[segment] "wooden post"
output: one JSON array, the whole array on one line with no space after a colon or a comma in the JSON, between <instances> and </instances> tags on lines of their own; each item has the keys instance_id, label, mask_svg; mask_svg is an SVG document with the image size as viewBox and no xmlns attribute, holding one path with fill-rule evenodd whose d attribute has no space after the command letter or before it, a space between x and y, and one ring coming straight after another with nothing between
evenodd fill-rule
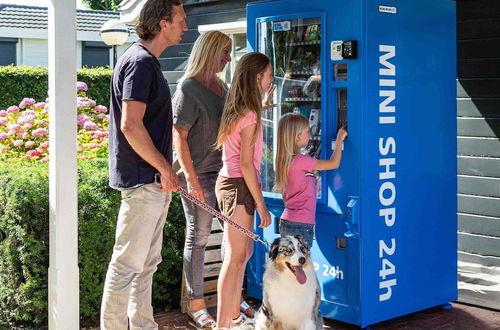
<instances>
[{"instance_id":1,"label":"wooden post","mask_svg":"<svg viewBox=\"0 0 500 330\"><path fill-rule=\"evenodd\" d=\"M51 0L49 3L48 18L49 88L49 143L50 147L49 178L50 263L49 268L49 329L79 329L79 273L77 261L78 251L77 190L76 135L76 6L75 0Z\"/></svg>"}]
</instances>

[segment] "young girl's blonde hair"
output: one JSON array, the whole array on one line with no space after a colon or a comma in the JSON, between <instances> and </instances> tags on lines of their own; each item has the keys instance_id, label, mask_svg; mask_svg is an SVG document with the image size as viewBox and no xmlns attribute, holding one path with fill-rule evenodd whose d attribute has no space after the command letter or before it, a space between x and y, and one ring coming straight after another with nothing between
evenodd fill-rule
<instances>
[{"instance_id":1,"label":"young girl's blonde hair","mask_svg":"<svg viewBox=\"0 0 500 330\"><path fill-rule=\"evenodd\" d=\"M221 54L224 48L230 46L231 40L229 36L219 31L209 31L199 36L194 43L184 74L179 80L177 87L180 88L184 80L191 77L197 77L204 81L208 81L215 72L217 81L221 86L224 82L224 77L222 73L218 72L220 68L221 58L218 54Z\"/></svg>"},{"instance_id":2,"label":"young girl's blonde hair","mask_svg":"<svg viewBox=\"0 0 500 330\"><path fill-rule=\"evenodd\" d=\"M281 117L278 125L277 142L277 150L275 163L276 171L276 180L274 188L275 191L283 191L283 190L287 183L288 173L291 162L293 156L300 153L300 147L297 145L298 141L299 135L305 128L309 128L309 123L308 119L301 115L296 113L287 113Z\"/></svg>"},{"instance_id":3,"label":"young girl's blonde hair","mask_svg":"<svg viewBox=\"0 0 500 330\"><path fill-rule=\"evenodd\" d=\"M234 75L226 100L222 115L216 143L216 148L221 148L223 143L227 137L232 132L235 123L249 111L255 112L257 119L257 126L251 143L254 144L260 131L261 125L261 121L262 99L256 75L264 73L270 64L270 60L266 55L256 52L252 52L242 56L237 65Z\"/></svg>"}]
</instances>

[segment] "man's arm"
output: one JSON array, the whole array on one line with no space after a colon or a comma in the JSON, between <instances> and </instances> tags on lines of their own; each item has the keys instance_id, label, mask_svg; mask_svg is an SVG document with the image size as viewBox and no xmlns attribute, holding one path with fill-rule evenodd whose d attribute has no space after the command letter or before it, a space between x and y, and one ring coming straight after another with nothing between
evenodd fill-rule
<instances>
[{"instance_id":1,"label":"man's arm","mask_svg":"<svg viewBox=\"0 0 500 330\"><path fill-rule=\"evenodd\" d=\"M170 165L165 158L156 148L153 143L149 134L143 124L143 119L147 105L143 102L127 100L122 102L122 116L120 126L120 128L127 140L137 154L155 168L156 168L161 175L161 191L176 191L178 187L178 180Z\"/></svg>"}]
</instances>

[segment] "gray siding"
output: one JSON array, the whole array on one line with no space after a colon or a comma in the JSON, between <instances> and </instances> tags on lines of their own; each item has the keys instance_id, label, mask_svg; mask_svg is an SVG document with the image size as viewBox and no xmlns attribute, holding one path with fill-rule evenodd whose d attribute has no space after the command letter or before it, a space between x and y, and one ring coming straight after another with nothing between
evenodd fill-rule
<instances>
[{"instance_id":1,"label":"gray siding","mask_svg":"<svg viewBox=\"0 0 500 330\"><path fill-rule=\"evenodd\" d=\"M492 308L500 309L500 291L498 287L500 283L500 2L495 0L457 0L457 113L458 155L458 194L459 290L459 300L470 303Z\"/></svg>"},{"instance_id":2,"label":"gray siding","mask_svg":"<svg viewBox=\"0 0 500 330\"><path fill-rule=\"evenodd\" d=\"M200 2L190 1L185 4L185 8L189 30L185 33L181 42L179 45L170 47L165 50L160 57L160 62L171 91L173 93L175 89L176 83L185 68L192 46L199 34L198 29L199 25L222 23L237 21L246 20L246 4L254 0L220 0L218 1Z\"/></svg>"}]
</instances>

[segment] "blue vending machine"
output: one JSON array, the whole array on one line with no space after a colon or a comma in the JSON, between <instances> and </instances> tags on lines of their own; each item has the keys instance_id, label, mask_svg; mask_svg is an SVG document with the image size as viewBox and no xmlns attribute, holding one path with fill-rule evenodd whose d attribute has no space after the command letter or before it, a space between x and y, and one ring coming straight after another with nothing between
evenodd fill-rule
<instances>
[{"instance_id":1,"label":"blue vending machine","mask_svg":"<svg viewBox=\"0 0 500 330\"><path fill-rule=\"evenodd\" d=\"M278 221L283 209L282 195L273 192L277 124L281 115L288 112L298 112L310 119L311 141L305 152L324 159L331 156L333 142L339 127L346 124L349 136L344 143L342 161L339 170L318 173L317 180L316 240L312 248L312 257L322 289L321 312L323 316L365 327L389 319L457 300L457 246L456 81L455 1L446 0L328 0L279 0L250 3L247 8L249 50L265 53L271 58L277 87L274 100L279 106L263 113L264 140L265 144L261 178L266 201L274 221L273 225L263 230L255 226L255 231L271 243L278 235ZM256 243L254 254L247 269L249 296L262 299L262 278L267 249Z\"/></svg>"}]
</instances>

